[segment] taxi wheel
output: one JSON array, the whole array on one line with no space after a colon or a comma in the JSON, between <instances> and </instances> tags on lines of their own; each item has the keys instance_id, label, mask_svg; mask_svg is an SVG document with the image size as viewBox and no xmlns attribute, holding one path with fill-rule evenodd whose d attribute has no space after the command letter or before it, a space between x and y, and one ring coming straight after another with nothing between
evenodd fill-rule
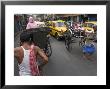
<instances>
[{"instance_id":1,"label":"taxi wheel","mask_svg":"<svg viewBox=\"0 0 110 89\"><path fill-rule=\"evenodd\" d=\"M58 33L55 33L55 36L57 40L60 40L60 36L59 38Z\"/></svg>"}]
</instances>

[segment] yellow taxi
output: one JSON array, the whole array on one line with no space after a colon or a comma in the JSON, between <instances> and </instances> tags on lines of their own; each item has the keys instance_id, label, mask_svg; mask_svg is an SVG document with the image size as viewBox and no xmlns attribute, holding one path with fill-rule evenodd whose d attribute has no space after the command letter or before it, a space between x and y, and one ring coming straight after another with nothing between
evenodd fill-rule
<instances>
[{"instance_id":1,"label":"yellow taxi","mask_svg":"<svg viewBox=\"0 0 110 89\"><path fill-rule=\"evenodd\" d=\"M51 32L50 33L51 35L56 37L58 40L63 37L65 36L63 35L66 30L67 32L67 28L65 24L65 21L61 20L56 20L58 21L51 21L49 22L50 24L49 28L51 28Z\"/></svg>"},{"instance_id":2,"label":"yellow taxi","mask_svg":"<svg viewBox=\"0 0 110 89\"><path fill-rule=\"evenodd\" d=\"M88 21L90 22L85 22L83 25L84 30L88 32L95 32L97 29L97 22L95 21Z\"/></svg>"}]
</instances>

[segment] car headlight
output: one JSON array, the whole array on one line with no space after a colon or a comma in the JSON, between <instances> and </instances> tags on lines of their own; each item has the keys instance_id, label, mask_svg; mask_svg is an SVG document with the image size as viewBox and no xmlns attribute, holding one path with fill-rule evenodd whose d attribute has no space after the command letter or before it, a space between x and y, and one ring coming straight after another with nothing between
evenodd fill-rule
<instances>
[{"instance_id":1,"label":"car headlight","mask_svg":"<svg viewBox=\"0 0 110 89\"><path fill-rule=\"evenodd\" d=\"M63 32L60 30L58 30L58 32Z\"/></svg>"}]
</instances>

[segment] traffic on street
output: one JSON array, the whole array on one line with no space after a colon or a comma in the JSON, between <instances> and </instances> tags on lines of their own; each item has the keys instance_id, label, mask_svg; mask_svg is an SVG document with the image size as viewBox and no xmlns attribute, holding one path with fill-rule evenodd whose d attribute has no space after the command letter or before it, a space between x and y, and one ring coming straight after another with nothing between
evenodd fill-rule
<instances>
[{"instance_id":1,"label":"traffic on street","mask_svg":"<svg viewBox=\"0 0 110 89\"><path fill-rule=\"evenodd\" d=\"M14 68L14 76L97 76L97 14L15 14L14 17Z\"/></svg>"}]
</instances>

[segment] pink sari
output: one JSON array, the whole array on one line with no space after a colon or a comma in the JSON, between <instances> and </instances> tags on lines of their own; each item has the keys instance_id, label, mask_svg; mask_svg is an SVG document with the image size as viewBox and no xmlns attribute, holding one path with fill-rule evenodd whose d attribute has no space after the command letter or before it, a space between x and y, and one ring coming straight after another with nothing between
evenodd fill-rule
<instances>
[{"instance_id":1,"label":"pink sari","mask_svg":"<svg viewBox=\"0 0 110 89\"><path fill-rule=\"evenodd\" d=\"M32 45L30 51L30 56L29 54L30 62L30 67L32 76L39 76L40 75L38 66L36 62L36 57L33 47L34 49L34 45Z\"/></svg>"},{"instance_id":2,"label":"pink sari","mask_svg":"<svg viewBox=\"0 0 110 89\"><path fill-rule=\"evenodd\" d=\"M38 28L39 25L38 24L36 21L34 21L33 17L29 17L29 21L27 25L26 29L37 28Z\"/></svg>"}]
</instances>

